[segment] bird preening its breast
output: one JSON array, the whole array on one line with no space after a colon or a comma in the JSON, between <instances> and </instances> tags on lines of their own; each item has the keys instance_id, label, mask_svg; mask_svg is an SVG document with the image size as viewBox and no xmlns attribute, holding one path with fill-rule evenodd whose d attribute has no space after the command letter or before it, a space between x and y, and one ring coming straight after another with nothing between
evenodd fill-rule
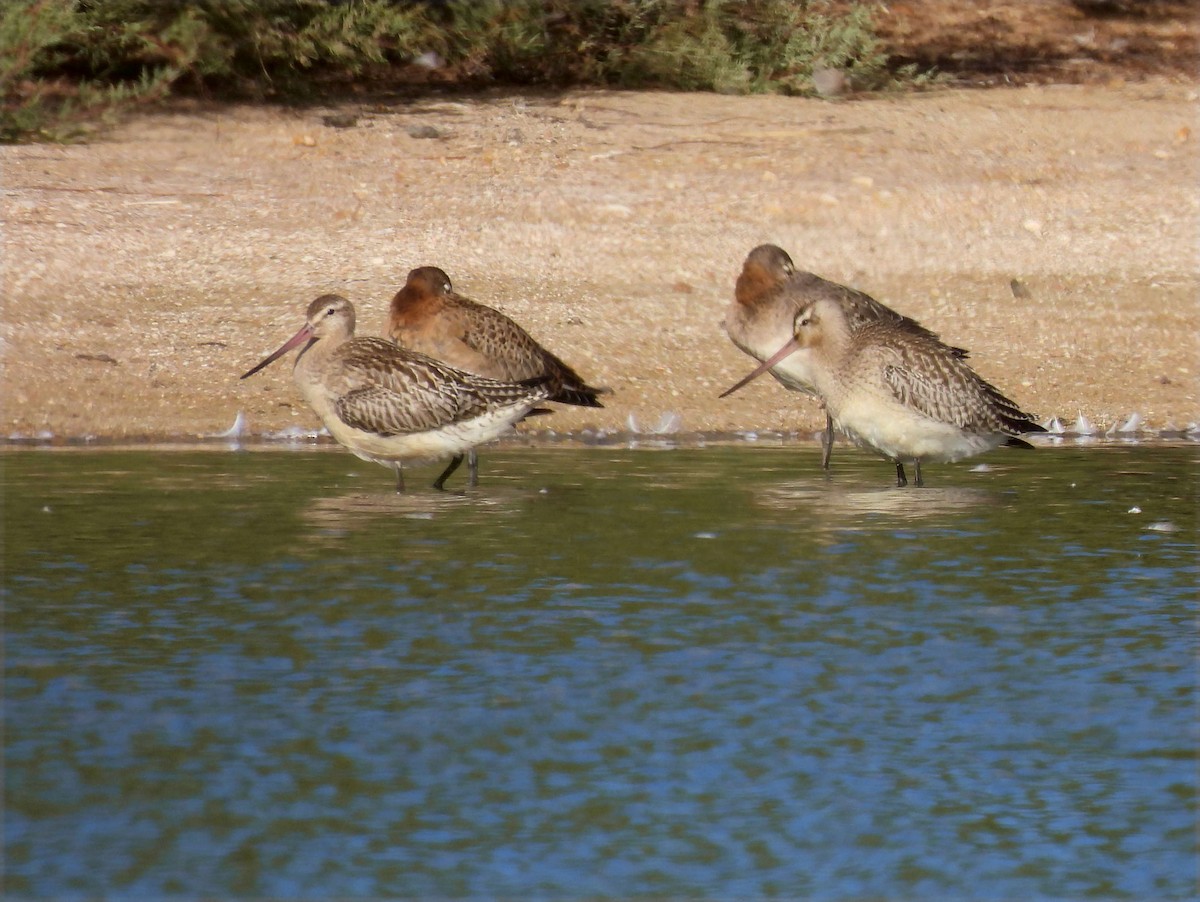
<instances>
[{"instance_id":1,"label":"bird preening its breast","mask_svg":"<svg viewBox=\"0 0 1200 902\"><path fill-rule=\"evenodd\" d=\"M756 377L792 359L794 369L802 370L814 394L822 400L833 426L860 445L876 451L897 463L897 485L907 485L903 461L913 461L917 486L922 484L921 461L954 461L1004 444L1031 447L1019 436L1046 431L1001 392L973 371L961 350L946 345L930 331L881 317L854 325L852 315L838 299L826 296L807 301L795 314L790 336L753 371L720 396L726 397Z\"/></svg>"},{"instance_id":2,"label":"bird preening its breast","mask_svg":"<svg viewBox=\"0 0 1200 902\"><path fill-rule=\"evenodd\" d=\"M792 337L795 319L800 310L816 300L825 300L840 307L844 314L847 329L853 332L871 323L885 323L897 333L937 339L936 335L912 319L901 314L864 293L796 268L788 253L776 245L764 244L753 249L746 258L736 283L734 299L727 309L724 326L730 338L741 350L763 362ZM782 358L770 369L771 374L788 389L817 397L809 356L795 355ZM833 442L833 419L826 410L826 426L823 437L822 467L828 470ZM967 351L947 347L948 352L965 359Z\"/></svg>"}]
</instances>

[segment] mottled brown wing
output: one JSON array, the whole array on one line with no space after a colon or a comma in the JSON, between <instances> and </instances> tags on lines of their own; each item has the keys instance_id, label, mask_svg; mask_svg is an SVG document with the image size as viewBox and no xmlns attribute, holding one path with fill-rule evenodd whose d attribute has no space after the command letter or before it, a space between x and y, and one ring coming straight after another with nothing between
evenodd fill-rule
<instances>
[{"instance_id":1,"label":"mottled brown wing","mask_svg":"<svg viewBox=\"0 0 1200 902\"><path fill-rule=\"evenodd\" d=\"M455 422L454 409L440 403L433 405L423 405L411 404L408 397L398 399L395 393L378 385L355 390L339 398L336 407L339 416L346 424L366 432L384 436L404 435L432 431Z\"/></svg>"},{"instance_id":2,"label":"mottled brown wing","mask_svg":"<svg viewBox=\"0 0 1200 902\"><path fill-rule=\"evenodd\" d=\"M545 376L555 389L549 399L580 406L601 407L596 395L605 391L588 385L571 367L540 344L512 319L492 308L461 298L456 298L456 304L472 307L470 316L464 318L466 324L461 338L465 344L488 358L503 369L504 377L515 382Z\"/></svg>"},{"instance_id":3,"label":"mottled brown wing","mask_svg":"<svg viewBox=\"0 0 1200 902\"><path fill-rule=\"evenodd\" d=\"M460 371L432 359L379 339L362 339L350 345L340 361L345 377L344 389L336 404L339 415L348 425L380 435L396 435L430 431L479 416L490 410L527 401L545 400L549 393L547 386L500 382Z\"/></svg>"},{"instance_id":4,"label":"mottled brown wing","mask_svg":"<svg viewBox=\"0 0 1200 902\"><path fill-rule=\"evenodd\" d=\"M456 304L464 308L462 341L469 347L502 366L507 378L513 380L527 379L545 375L542 356L544 352L540 345L517 323L495 309L461 298L455 298Z\"/></svg>"},{"instance_id":5,"label":"mottled brown wing","mask_svg":"<svg viewBox=\"0 0 1200 902\"><path fill-rule=\"evenodd\" d=\"M852 331L868 320L889 322L900 327L909 333L941 343L940 336L922 325L917 321L894 310L864 293L848 288L842 287L845 294L844 307L851 322ZM956 358L964 359L969 356L969 352L961 348L942 344Z\"/></svg>"},{"instance_id":6,"label":"mottled brown wing","mask_svg":"<svg viewBox=\"0 0 1200 902\"><path fill-rule=\"evenodd\" d=\"M960 357L953 355L952 349L930 338L920 342L905 342L902 348L892 348L893 358L883 366L883 377L896 399L906 406L934 419L969 430L982 432L1007 431L1006 425L993 407L986 383Z\"/></svg>"}]
</instances>

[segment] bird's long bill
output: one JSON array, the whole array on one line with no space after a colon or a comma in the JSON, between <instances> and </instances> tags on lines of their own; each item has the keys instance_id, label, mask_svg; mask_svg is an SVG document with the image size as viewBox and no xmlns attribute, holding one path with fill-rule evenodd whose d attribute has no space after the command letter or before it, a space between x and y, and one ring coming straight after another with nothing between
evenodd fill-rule
<instances>
[{"instance_id":1,"label":"bird's long bill","mask_svg":"<svg viewBox=\"0 0 1200 902\"><path fill-rule=\"evenodd\" d=\"M255 374L291 350L308 340L312 337L312 327L308 323L281 347L244 374L240 378L245 379Z\"/></svg>"},{"instance_id":2,"label":"bird's long bill","mask_svg":"<svg viewBox=\"0 0 1200 902\"><path fill-rule=\"evenodd\" d=\"M791 354L800 349L800 345L794 336L773 355L762 363L753 371L730 388L723 392L719 397L724 398L737 391L762 374L767 372L774 366Z\"/></svg>"}]
</instances>

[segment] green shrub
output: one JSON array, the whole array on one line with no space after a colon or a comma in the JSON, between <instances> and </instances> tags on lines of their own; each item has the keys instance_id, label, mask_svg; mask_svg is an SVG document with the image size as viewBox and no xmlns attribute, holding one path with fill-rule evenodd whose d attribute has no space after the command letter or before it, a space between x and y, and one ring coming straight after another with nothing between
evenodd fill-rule
<instances>
[{"instance_id":1,"label":"green shrub","mask_svg":"<svg viewBox=\"0 0 1200 902\"><path fill-rule=\"evenodd\" d=\"M674 79L685 88L724 91L811 93L813 69L833 67L846 69L861 89L877 89L887 84L886 57L871 32L869 9L854 5L844 17L831 16L828 3L773 0L707 0L689 16L670 19L652 30L642 42L627 49L617 75L624 84L662 84Z\"/></svg>"},{"instance_id":2,"label":"green shrub","mask_svg":"<svg viewBox=\"0 0 1200 902\"><path fill-rule=\"evenodd\" d=\"M342 87L365 74L386 79L393 65L436 50L452 78L464 82L595 84L736 92L810 92L814 69L825 66L845 68L860 88L875 89L890 82L885 56L873 35L868 7L856 5L836 16L826 0L454 0L445 6L409 0L9 0L0 10L0 140L67 140L129 108L160 99L171 91L228 97L295 98ZM904 71L899 77L916 80L916 71Z\"/></svg>"},{"instance_id":3,"label":"green shrub","mask_svg":"<svg viewBox=\"0 0 1200 902\"><path fill-rule=\"evenodd\" d=\"M357 75L366 66L411 53L411 45L429 26L423 7L399 6L386 0L360 0L335 5L322 0L202 0L186 3L163 0L12 0L0 14L0 140L38 139L65 140L135 104L156 100L175 90L261 97L300 94L308 87L314 70L334 71L346 77Z\"/></svg>"},{"instance_id":4,"label":"green shrub","mask_svg":"<svg viewBox=\"0 0 1200 902\"><path fill-rule=\"evenodd\" d=\"M31 0L9 4L0 11L0 141L9 142L22 139L67 140L81 133L86 122L103 117L139 99L163 96L177 72L165 71L158 76L143 74L130 79L100 80L75 75L79 70L76 60L89 64L88 53L95 49L90 34L81 28L75 4L64 0ZM138 25L123 26L108 44L138 45ZM121 58L123 54L101 53L98 58Z\"/></svg>"}]
</instances>

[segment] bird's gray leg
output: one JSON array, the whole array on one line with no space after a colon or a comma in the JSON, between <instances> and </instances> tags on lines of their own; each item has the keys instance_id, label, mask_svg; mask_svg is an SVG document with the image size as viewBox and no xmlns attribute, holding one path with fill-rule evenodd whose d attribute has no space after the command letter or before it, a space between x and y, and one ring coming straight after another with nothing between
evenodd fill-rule
<instances>
[{"instance_id":1,"label":"bird's gray leg","mask_svg":"<svg viewBox=\"0 0 1200 902\"><path fill-rule=\"evenodd\" d=\"M896 483L896 487L905 487L908 483L902 462L896 461L896 472L897 476Z\"/></svg>"},{"instance_id":2,"label":"bird's gray leg","mask_svg":"<svg viewBox=\"0 0 1200 902\"><path fill-rule=\"evenodd\" d=\"M401 494L405 492L405 483L402 471L402 464L397 460L393 465L396 475L396 486L395 490L397 494Z\"/></svg>"},{"instance_id":3,"label":"bird's gray leg","mask_svg":"<svg viewBox=\"0 0 1200 902\"><path fill-rule=\"evenodd\" d=\"M468 485L474 488L478 483L478 459L476 450L472 449L467 452L467 461L469 474Z\"/></svg>"},{"instance_id":4,"label":"bird's gray leg","mask_svg":"<svg viewBox=\"0 0 1200 902\"><path fill-rule=\"evenodd\" d=\"M915 475L915 487L923 487L923 483L921 471L920 460L918 459L914 459Z\"/></svg>"},{"instance_id":5,"label":"bird's gray leg","mask_svg":"<svg viewBox=\"0 0 1200 902\"><path fill-rule=\"evenodd\" d=\"M446 480L451 474L455 472L462 463L464 458L464 454L457 454L451 460L446 468L432 485L436 490L444 490L444 484Z\"/></svg>"},{"instance_id":6,"label":"bird's gray leg","mask_svg":"<svg viewBox=\"0 0 1200 902\"><path fill-rule=\"evenodd\" d=\"M822 469L828 470L830 467L830 461L834 438L833 433L833 427L831 415L827 412L825 429L822 446Z\"/></svg>"}]
</instances>

